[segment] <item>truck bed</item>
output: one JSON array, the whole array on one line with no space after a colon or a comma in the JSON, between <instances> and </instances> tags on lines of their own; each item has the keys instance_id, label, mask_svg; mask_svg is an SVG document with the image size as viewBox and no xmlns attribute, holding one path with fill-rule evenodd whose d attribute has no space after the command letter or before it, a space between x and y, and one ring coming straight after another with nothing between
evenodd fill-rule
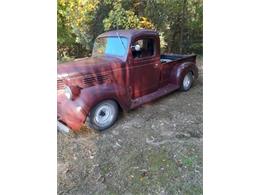
<instances>
[{"instance_id":1,"label":"truck bed","mask_svg":"<svg viewBox=\"0 0 260 195\"><path fill-rule=\"evenodd\" d=\"M169 63L175 61L183 61L181 60L190 61L195 61L196 59L196 55L189 55L173 54L164 54L160 56L160 60L162 64L165 63Z\"/></svg>"}]
</instances>

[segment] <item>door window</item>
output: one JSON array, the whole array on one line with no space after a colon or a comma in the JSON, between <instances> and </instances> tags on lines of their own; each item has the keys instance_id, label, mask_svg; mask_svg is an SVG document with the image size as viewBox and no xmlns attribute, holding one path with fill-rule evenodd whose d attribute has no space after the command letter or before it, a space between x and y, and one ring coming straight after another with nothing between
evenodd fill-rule
<instances>
[{"instance_id":1,"label":"door window","mask_svg":"<svg viewBox=\"0 0 260 195\"><path fill-rule=\"evenodd\" d=\"M150 38L146 38L144 39L140 39L135 42L131 48L132 48L132 53L133 57L139 59L137 58L142 58L146 57L153 56L155 52L154 39ZM140 47L140 49L136 50L136 45L139 45Z\"/></svg>"}]
</instances>

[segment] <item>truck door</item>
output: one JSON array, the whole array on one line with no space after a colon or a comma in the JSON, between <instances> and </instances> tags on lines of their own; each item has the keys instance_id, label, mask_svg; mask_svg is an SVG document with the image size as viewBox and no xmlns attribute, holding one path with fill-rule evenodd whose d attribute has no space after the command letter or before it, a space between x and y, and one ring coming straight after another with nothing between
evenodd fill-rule
<instances>
[{"instance_id":1,"label":"truck door","mask_svg":"<svg viewBox=\"0 0 260 195\"><path fill-rule=\"evenodd\" d=\"M131 45L132 59L131 57L132 65L130 69L131 75L131 79L132 99L134 99L146 95L153 92L157 90L159 86L160 72L160 55L159 42L158 37L153 36L149 37L145 36L146 37L141 37L134 39ZM139 52L138 50L139 47Z\"/></svg>"}]
</instances>

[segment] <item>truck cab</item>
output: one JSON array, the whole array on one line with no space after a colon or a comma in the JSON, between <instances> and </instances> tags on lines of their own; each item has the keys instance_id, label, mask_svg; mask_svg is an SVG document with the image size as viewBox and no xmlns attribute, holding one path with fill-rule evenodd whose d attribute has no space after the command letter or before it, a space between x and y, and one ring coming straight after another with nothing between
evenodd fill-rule
<instances>
[{"instance_id":1,"label":"truck cab","mask_svg":"<svg viewBox=\"0 0 260 195\"><path fill-rule=\"evenodd\" d=\"M195 64L196 59L196 55L164 54L160 54L160 42L159 35L156 31L143 29L134 29L132 30L117 30L104 33L98 36L95 42L92 54L92 57L80 59L58 65L58 115L58 128L64 131L68 131L68 129L77 130L84 124L94 129L101 130L107 129L113 125L117 119L119 110L128 111L153 100L179 89L187 92L191 87L193 82L198 76L198 70Z\"/></svg>"}]
</instances>

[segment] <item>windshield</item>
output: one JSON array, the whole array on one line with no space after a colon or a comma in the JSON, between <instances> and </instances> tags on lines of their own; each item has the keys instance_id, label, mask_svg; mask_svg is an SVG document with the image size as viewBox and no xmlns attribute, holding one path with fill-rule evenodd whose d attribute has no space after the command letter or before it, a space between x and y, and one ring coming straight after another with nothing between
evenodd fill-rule
<instances>
[{"instance_id":1,"label":"windshield","mask_svg":"<svg viewBox=\"0 0 260 195\"><path fill-rule=\"evenodd\" d=\"M94 46L92 55L95 57L99 56L110 55L118 56L122 57L125 56L126 52L127 52L126 50L128 43L128 42L127 38L123 37L102 37L97 39L96 40Z\"/></svg>"}]
</instances>

